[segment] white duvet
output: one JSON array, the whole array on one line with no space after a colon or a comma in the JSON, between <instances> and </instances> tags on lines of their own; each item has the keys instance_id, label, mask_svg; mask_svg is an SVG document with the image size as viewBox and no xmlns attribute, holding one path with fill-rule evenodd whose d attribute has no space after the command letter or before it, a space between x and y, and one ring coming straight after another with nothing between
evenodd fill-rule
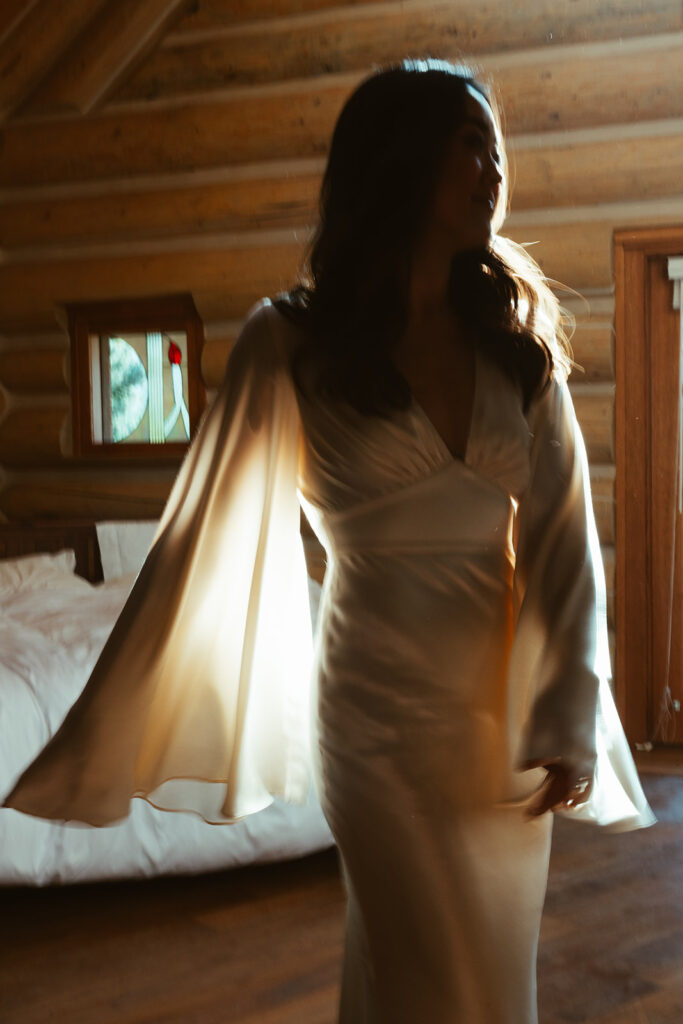
<instances>
[{"instance_id":1,"label":"white duvet","mask_svg":"<svg viewBox=\"0 0 683 1024\"><path fill-rule=\"evenodd\" d=\"M304 807L278 803L233 825L209 825L194 815L158 811L143 800L133 799L131 815L119 824L104 828L45 822L6 808L0 808L0 884L43 884L180 873L193 873L299 856L330 845L333 841L314 794ZM132 585L131 577L93 586L72 574L73 553L62 553L60 563L42 575L20 572L16 580L0 569L0 799L10 790L18 776L49 739L82 689ZM37 565L45 555L33 559Z\"/></svg>"}]
</instances>

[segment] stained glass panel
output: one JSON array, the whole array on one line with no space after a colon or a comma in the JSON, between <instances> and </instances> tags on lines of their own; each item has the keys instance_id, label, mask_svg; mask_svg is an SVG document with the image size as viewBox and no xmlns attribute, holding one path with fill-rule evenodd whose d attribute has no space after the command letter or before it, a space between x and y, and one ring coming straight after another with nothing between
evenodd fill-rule
<instances>
[{"instance_id":1,"label":"stained glass panel","mask_svg":"<svg viewBox=\"0 0 683 1024\"><path fill-rule=\"evenodd\" d=\"M114 335L90 334L93 443L129 443L159 444L188 441L190 436L188 404L187 337L184 331L165 332L125 333Z\"/></svg>"}]
</instances>

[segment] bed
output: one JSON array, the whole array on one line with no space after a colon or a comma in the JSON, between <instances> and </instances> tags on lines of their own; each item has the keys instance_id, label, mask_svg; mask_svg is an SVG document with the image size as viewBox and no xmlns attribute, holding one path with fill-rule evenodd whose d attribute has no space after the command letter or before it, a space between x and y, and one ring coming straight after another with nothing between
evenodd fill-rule
<instances>
[{"instance_id":1,"label":"bed","mask_svg":"<svg viewBox=\"0 0 683 1024\"><path fill-rule=\"evenodd\" d=\"M155 522L131 523L47 523L31 525L0 525L0 792L4 797L19 775L53 733L80 692L119 613L152 540ZM39 885L203 872L300 856L332 845L332 839L313 791L304 806L292 806L276 800L268 809L230 826L210 825L193 814L159 812L144 800L133 800L131 813L123 822L104 828L46 822L4 808L0 809L0 885ZM311 613L315 616L320 587L310 580Z\"/></svg>"}]
</instances>

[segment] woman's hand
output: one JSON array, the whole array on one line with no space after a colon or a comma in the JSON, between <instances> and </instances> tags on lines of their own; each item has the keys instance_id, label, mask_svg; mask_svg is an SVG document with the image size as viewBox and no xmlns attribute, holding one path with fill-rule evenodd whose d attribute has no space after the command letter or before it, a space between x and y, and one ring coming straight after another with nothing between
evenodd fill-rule
<instances>
[{"instance_id":1,"label":"woman's hand","mask_svg":"<svg viewBox=\"0 0 683 1024\"><path fill-rule=\"evenodd\" d=\"M574 808L585 802L589 797L592 789L593 779L580 774L580 772L569 764L559 759L555 762L529 761L522 766L523 770L541 767L545 768L547 773L546 779L538 793L527 809L527 816L532 817L540 816L550 810Z\"/></svg>"}]
</instances>

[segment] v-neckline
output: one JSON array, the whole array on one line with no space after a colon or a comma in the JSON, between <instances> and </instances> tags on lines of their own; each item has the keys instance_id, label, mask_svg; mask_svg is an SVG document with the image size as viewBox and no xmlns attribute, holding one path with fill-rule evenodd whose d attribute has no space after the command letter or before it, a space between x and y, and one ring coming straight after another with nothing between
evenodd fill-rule
<instances>
[{"instance_id":1,"label":"v-neckline","mask_svg":"<svg viewBox=\"0 0 683 1024\"><path fill-rule=\"evenodd\" d=\"M479 388L480 366L479 351L477 346L474 346L474 374L472 400L466 439L462 455L456 455L450 448L422 405L411 391L411 406L424 422L439 445L451 461L468 465L470 457L472 440L477 410Z\"/></svg>"}]
</instances>

